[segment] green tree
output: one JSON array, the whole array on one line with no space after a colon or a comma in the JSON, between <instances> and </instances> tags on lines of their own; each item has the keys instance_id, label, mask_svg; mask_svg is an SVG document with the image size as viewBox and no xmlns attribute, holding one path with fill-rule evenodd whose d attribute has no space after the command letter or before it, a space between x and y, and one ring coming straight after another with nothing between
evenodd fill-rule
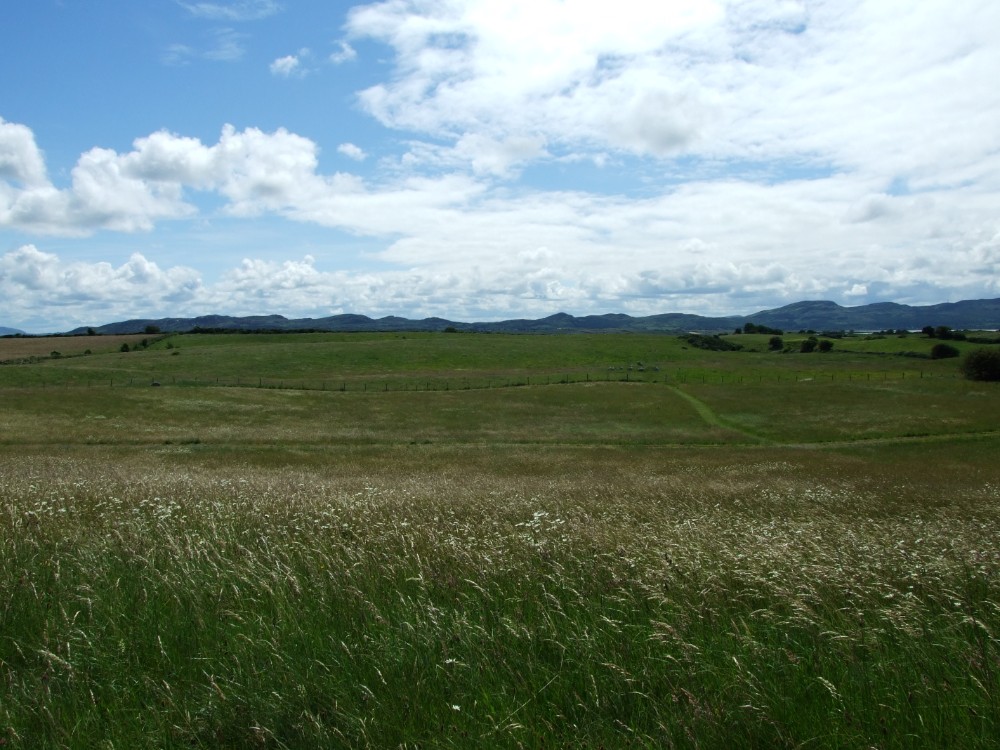
<instances>
[{"instance_id":1,"label":"green tree","mask_svg":"<svg viewBox=\"0 0 1000 750\"><path fill-rule=\"evenodd\" d=\"M833 347L833 342L825 339L818 342L818 350L821 352L829 352Z\"/></svg>"},{"instance_id":2,"label":"green tree","mask_svg":"<svg viewBox=\"0 0 1000 750\"><path fill-rule=\"evenodd\" d=\"M783 349L784 343L782 337L778 336L772 336L769 340L768 345L768 349L772 351L779 351Z\"/></svg>"},{"instance_id":3,"label":"green tree","mask_svg":"<svg viewBox=\"0 0 1000 750\"><path fill-rule=\"evenodd\" d=\"M817 346L818 342L814 336L810 336L810 337L802 341L800 345L800 352L805 353L809 353L814 352Z\"/></svg>"},{"instance_id":4,"label":"green tree","mask_svg":"<svg viewBox=\"0 0 1000 750\"><path fill-rule=\"evenodd\" d=\"M938 343L932 347L930 355L932 359L941 359L958 357L960 353L958 349L948 344L942 343Z\"/></svg>"},{"instance_id":5,"label":"green tree","mask_svg":"<svg viewBox=\"0 0 1000 750\"><path fill-rule=\"evenodd\" d=\"M980 348L972 351L967 354L961 365L961 370L967 379L985 381L1000 381L1000 350L993 348Z\"/></svg>"}]
</instances>

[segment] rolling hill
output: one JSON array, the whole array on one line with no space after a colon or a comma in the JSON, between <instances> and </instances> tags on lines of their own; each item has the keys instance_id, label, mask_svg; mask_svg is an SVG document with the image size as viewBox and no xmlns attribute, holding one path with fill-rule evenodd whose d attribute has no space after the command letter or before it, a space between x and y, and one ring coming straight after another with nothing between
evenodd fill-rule
<instances>
[{"instance_id":1,"label":"rolling hill","mask_svg":"<svg viewBox=\"0 0 1000 750\"><path fill-rule=\"evenodd\" d=\"M135 319L92 327L97 334L143 333L154 328L164 332L215 331L439 331L450 330L474 332L527 333L588 332L655 332L674 333L692 331L711 333L732 331L748 322L784 330L854 330L919 329L925 326L947 326L957 329L1000 329L1000 299L984 299L924 306L911 306L887 302L847 308L831 301L803 301L745 316L709 317L679 313L634 317L620 313L580 316L559 313L539 319L515 319L496 322L459 322L435 317L416 320L393 316L376 318L355 314L344 314L320 318L289 318L279 315L235 317L220 314L186 318ZM88 333L87 326L67 332L71 335Z\"/></svg>"}]
</instances>

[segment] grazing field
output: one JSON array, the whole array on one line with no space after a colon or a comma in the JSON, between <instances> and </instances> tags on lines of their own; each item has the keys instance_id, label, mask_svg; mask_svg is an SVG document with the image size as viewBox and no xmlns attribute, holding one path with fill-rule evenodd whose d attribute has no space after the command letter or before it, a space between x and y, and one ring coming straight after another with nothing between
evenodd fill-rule
<instances>
[{"instance_id":1,"label":"grazing field","mask_svg":"<svg viewBox=\"0 0 1000 750\"><path fill-rule=\"evenodd\" d=\"M10 336L0 337L0 363L22 363L26 360L45 358L59 358L63 356L89 355L94 353L101 354L120 350L123 343L131 347L144 341L150 342L157 337L135 334L102 336L75 336L41 337Z\"/></svg>"},{"instance_id":2,"label":"grazing field","mask_svg":"<svg viewBox=\"0 0 1000 750\"><path fill-rule=\"evenodd\" d=\"M994 747L1000 726L1000 388L956 378L957 363L861 351L797 354L703 351L667 336L301 335L172 336L141 349L2 366L0 375L0 745L8 747L347 748Z\"/></svg>"}]
</instances>

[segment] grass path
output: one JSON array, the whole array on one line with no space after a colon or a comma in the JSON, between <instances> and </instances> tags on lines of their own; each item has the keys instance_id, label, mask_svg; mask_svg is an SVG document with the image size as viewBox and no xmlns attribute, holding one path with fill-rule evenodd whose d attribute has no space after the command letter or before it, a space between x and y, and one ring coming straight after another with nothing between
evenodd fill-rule
<instances>
[{"instance_id":1,"label":"grass path","mask_svg":"<svg viewBox=\"0 0 1000 750\"><path fill-rule=\"evenodd\" d=\"M720 418L707 404L676 386L666 385L669 390L690 404L708 426L729 430L738 433L759 444L774 444L774 441L729 424Z\"/></svg>"}]
</instances>

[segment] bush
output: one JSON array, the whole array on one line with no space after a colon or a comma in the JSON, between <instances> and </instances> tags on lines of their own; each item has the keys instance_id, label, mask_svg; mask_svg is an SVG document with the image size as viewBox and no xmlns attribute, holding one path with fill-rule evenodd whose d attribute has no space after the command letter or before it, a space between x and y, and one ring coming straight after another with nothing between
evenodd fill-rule
<instances>
[{"instance_id":1,"label":"bush","mask_svg":"<svg viewBox=\"0 0 1000 750\"><path fill-rule=\"evenodd\" d=\"M824 339L819 341L818 348L820 352L829 352L833 347L833 342L829 340Z\"/></svg>"},{"instance_id":2,"label":"bush","mask_svg":"<svg viewBox=\"0 0 1000 750\"><path fill-rule=\"evenodd\" d=\"M800 351L803 353L810 353L816 350L818 342L815 337L810 337L800 342Z\"/></svg>"},{"instance_id":3,"label":"bush","mask_svg":"<svg viewBox=\"0 0 1000 750\"><path fill-rule=\"evenodd\" d=\"M783 339L779 336L773 336L769 339L768 346L769 350L774 351L779 351L783 349L784 345Z\"/></svg>"},{"instance_id":4,"label":"bush","mask_svg":"<svg viewBox=\"0 0 1000 750\"><path fill-rule=\"evenodd\" d=\"M741 345L730 342L718 336L713 336L698 334L689 334L681 337L688 345L701 349L716 351L738 351L742 349Z\"/></svg>"},{"instance_id":5,"label":"bush","mask_svg":"<svg viewBox=\"0 0 1000 750\"><path fill-rule=\"evenodd\" d=\"M941 359L958 357L960 353L958 349L950 345L942 343L938 343L933 346L931 350L931 359Z\"/></svg>"},{"instance_id":6,"label":"bush","mask_svg":"<svg viewBox=\"0 0 1000 750\"><path fill-rule=\"evenodd\" d=\"M1000 381L1000 350L983 348L974 350L968 353L962 363L961 369L966 378L973 380L988 381Z\"/></svg>"}]
</instances>

